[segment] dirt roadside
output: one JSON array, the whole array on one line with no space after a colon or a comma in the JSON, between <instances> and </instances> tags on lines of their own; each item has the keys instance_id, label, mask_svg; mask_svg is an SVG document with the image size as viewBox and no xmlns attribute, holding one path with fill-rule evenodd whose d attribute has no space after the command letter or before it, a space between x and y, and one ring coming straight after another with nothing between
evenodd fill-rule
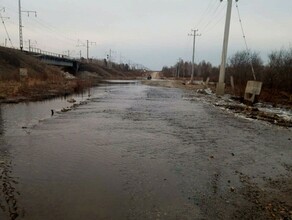
<instances>
[{"instance_id":1,"label":"dirt roadside","mask_svg":"<svg viewBox=\"0 0 292 220\"><path fill-rule=\"evenodd\" d=\"M149 86L157 86L169 88L179 88L188 91L189 95L189 99L196 99L199 97L203 97L214 105L231 113L251 119L265 121L269 123L284 127L292 127L292 113L290 105L285 106L281 106L281 108L274 108L271 106L268 108L263 108L267 105L265 103L257 104L253 106L247 105L239 101L237 97L233 97L228 94L222 97L218 97L214 94L215 90L215 86L211 85L207 87L201 83L188 84L186 80L163 80L159 79L157 80L143 80L142 83ZM286 111L289 115L282 113ZM281 114L278 113L281 112Z\"/></svg>"}]
</instances>

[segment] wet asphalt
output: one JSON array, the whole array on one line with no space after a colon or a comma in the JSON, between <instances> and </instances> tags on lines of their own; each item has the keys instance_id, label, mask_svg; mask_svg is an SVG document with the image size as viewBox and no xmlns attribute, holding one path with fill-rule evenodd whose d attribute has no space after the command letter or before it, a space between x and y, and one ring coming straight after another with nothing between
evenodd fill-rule
<instances>
[{"instance_id":1,"label":"wet asphalt","mask_svg":"<svg viewBox=\"0 0 292 220\"><path fill-rule=\"evenodd\" d=\"M203 96L196 99L189 99L189 94L179 89L154 87L134 83L105 85L95 88L85 105L81 105L71 111L53 116L37 122L23 131L18 128L13 133L13 126L5 128L9 107L1 111L2 120L0 144L0 219L58 220L65 219L229 219L249 219L253 216L259 216L254 219L265 219L265 215L253 210L254 202L240 192L249 184L263 191L267 190L266 181L282 178L291 179L292 153L292 134L291 130L256 121L239 118L216 107L211 103L205 102ZM283 199L290 206L291 195ZM249 210L255 211L247 217Z\"/></svg>"}]
</instances>

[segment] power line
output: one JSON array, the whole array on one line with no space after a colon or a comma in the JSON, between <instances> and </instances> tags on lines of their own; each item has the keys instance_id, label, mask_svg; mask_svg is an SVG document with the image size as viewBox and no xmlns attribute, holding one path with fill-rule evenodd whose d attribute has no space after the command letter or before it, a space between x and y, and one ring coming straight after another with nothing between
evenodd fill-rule
<instances>
[{"instance_id":1,"label":"power line","mask_svg":"<svg viewBox=\"0 0 292 220\"><path fill-rule=\"evenodd\" d=\"M1 20L3 25L8 39L10 43L12 48L14 48L14 47L9 34L5 24L4 19L8 17L3 17L1 11L4 11L5 13L5 8L3 8L0 10L0 14Z\"/></svg>"},{"instance_id":2,"label":"power line","mask_svg":"<svg viewBox=\"0 0 292 220\"><path fill-rule=\"evenodd\" d=\"M236 6L238 14L240 26L241 26L241 30L243 35L243 38L245 43L246 49L248 56L248 58L250 62L251 68L253 75L255 81L256 79L255 73L252 61L252 57L249 56L250 55L250 51L248 46L246 37L245 32L243 26L241 17L237 1L236 4Z\"/></svg>"},{"instance_id":3,"label":"power line","mask_svg":"<svg viewBox=\"0 0 292 220\"><path fill-rule=\"evenodd\" d=\"M218 19L217 19L216 23L215 23L211 26L205 30L205 33L207 33L212 30L213 30L213 28L217 26L220 22L222 22L225 17L225 16L224 12L221 17ZM226 8L227 7L223 8L226 9Z\"/></svg>"},{"instance_id":4,"label":"power line","mask_svg":"<svg viewBox=\"0 0 292 220\"><path fill-rule=\"evenodd\" d=\"M197 24L196 26L197 28L206 17L206 14L208 14L212 6L212 2L215 0L210 0L209 5L208 3L207 7L203 13L202 13L198 23Z\"/></svg>"},{"instance_id":5,"label":"power line","mask_svg":"<svg viewBox=\"0 0 292 220\"><path fill-rule=\"evenodd\" d=\"M64 34L57 28L50 24L46 22L40 18L36 16L36 11L30 11L21 6L21 0L19 0L18 11L17 13L13 8L8 8L13 14L17 14L20 18L20 20L19 24L14 23L15 25L19 25L20 37L20 41L23 49L24 45L23 35L22 26L22 13L27 13L29 17L30 13L34 13L36 17L32 17L33 24L26 28L32 33L34 33L38 32L39 34L43 34L44 30L46 35L51 35L53 39L54 38L67 44L72 44L73 41L76 45L77 39L73 39L69 37Z\"/></svg>"},{"instance_id":6,"label":"power line","mask_svg":"<svg viewBox=\"0 0 292 220\"><path fill-rule=\"evenodd\" d=\"M203 29L202 31L206 32L214 28L218 23L222 21L222 20L225 16L224 10L226 9L226 5L225 5L219 10L218 11L219 7L218 8L216 12L209 22L208 23ZM215 23L212 22L216 21L215 22ZM221 7L221 4L220 5Z\"/></svg>"},{"instance_id":7,"label":"power line","mask_svg":"<svg viewBox=\"0 0 292 220\"><path fill-rule=\"evenodd\" d=\"M61 36L65 39L69 40L73 42L76 42L76 39L71 38L64 35L60 32L61 31L57 29L57 28L41 19L42 18L39 18L35 19L35 21L44 27L51 30L51 31L56 33L56 34Z\"/></svg>"},{"instance_id":8,"label":"power line","mask_svg":"<svg viewBox=\"0 0 292 220\"><path fill-rule=\"evenodd\" d=\"M46 30L46 32L51 31L49 32L53 33L57 35L55 37L61 40L68 40L63 42L73 41L71 42L75 42L78 40L74 39L73 39L62 34L60 30L59 30L55 27L52 25L51 25L43 20L38 16L37 17L33 17L31 18L34 23L44 30ZM11 13L19 15L19 12L16 12L14 9L7 7L4 8L8 9ZM11 22L12 24L17 25L19 24L17 24L12 21ZM38 29L34 29L33 32L38 31ZM26 28L29 29L30 29L30 27Z\"/></svg>"},{"instance_id":9,"label":"power line","mask_svg":"<svg viewBox=\"0 0 292 220\"><path fill-rule=\"evenodd\" d=\"M210 11L211 12L207 14L204 16L208 19L204 19L206 20L202 23L203 24L199 26L201 30L206 28L207 25L212 22L214 15L216 15L217 11L219 8L221 4L220 5L220 1L219 3L218 1L216 5L215 3Z\"/></svg>"},{"instance_id":10,"label":"power line","mask_svg":"<svg viewBox=\"0 0 292 220\"><path fill-rule=\"evenodd\" d=\"M221 5L220 2L219 2L217 6L213 11L211 17L208 22L204 25L205 26L201 28L201 30L205 30L215 19L218 15L218 11L220 14L220 10L219 9Z\"/></svg>"},{"instance_id":11,"label":"power line","mask_svg":"<svg viewBox=\"0 0 292 220\"><path fill-rule=\"evenodd\" d=\"M63 35L59 32L56 31L52 29L47 27L41 23L38 19L33 19L33 20L38 27L43 30L46 31L46 35L48 33L52 34L53 37L56 38L61 41L68 43L72 43L72 42L76 43L77 41L78 40L74 40L69 38L64 35ZM38 32L38 29L37 30Z\"/></svg>"},{"instance_id":12,"label":"power line","mask_svg":"<svg viewBox=\"0 0 292 220\"><path fill-rule=\"evenodd\" d=\"M67 45L71 44L72 48L69 50L74 50L73 47L75 48L77 40L73 40L63 36L63 35L57 32L51 27L48 26L50 25L44 25L42 20L37 17L31 19L33 23L27 27L28 31L33 34L38 33L39 36L44 35L44 31L47 38L48 36L50 39L54 39L54 41L59 41L63 44L61 45L67 44ZM75 42L74 47L71 41L73 41ZM59 46L58 48L54 48L54 50L59 49L60 49ZM63 52L61 51L61 49L59 53Z\"/></svg>"}]
</instances>

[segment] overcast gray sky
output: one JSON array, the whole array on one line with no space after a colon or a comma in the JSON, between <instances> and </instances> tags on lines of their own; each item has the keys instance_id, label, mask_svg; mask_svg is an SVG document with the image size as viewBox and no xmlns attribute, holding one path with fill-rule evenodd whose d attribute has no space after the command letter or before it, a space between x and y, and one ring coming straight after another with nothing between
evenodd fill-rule
<instances>
[{"instance_id":1,"label":"overcast gray sky","mask_svg":"<svg viewBox=\"0 0 292 220\"><path fill-rule=\"evenodd\" d=\"M82 0L49 0L45 1L27 0L22 0L23 10L36 10L39 15L35 18L32 13L29 17L24 12L22 15L23 19L25 47L28 47L28 39L40 49L60 53L70 50L72 55L77 56L81 49L83 56L87 53L85 47L77 47L80 42L84 43L88 40L97 43L90 48L90 56L96 58L104 58L110 49L112 49L117 62L130 60L144 65L154 70L159 70L165 65L173 65L180 56L185 60L191 60L192 50L192 38L187 35L194 28L198 28L202 36L197 39L196 62L203 60L209 61L216 65L220 63L227 1L213 0ZM292 0L239 0L238 4L249 47L253 50L260 52L261 56L266 59L267 54L273 50L291 47L292 41ZM6 7L6 11L1 15L11 19L4 21L15 47L19 47L18 32L18 0L0 0L0 7ZM236 8L234 3L232 15L229 50L229 56L236 51L245 49ZM6 36L3 25L1 23L0 34L0 44L4 43Z\"/></svg>"}]
</instances>

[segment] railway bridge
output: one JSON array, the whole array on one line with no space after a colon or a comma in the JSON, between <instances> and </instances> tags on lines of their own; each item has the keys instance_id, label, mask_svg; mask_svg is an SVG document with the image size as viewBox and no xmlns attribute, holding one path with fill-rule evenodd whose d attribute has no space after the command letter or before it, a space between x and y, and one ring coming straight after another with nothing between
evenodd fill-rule
<instances>
[{"instance_id":1,"label":"railway bridge","mask_svg":"<svg viewBox=\"0 0 292 220\"><path fill-rule=\"evenodd\" d=\"M45 63L49 65L51 65L63 67L72 69L76 74L79 70L80 62L75 59L73 59L68 56L61 54L44 51L40 49L36 48L30 48L29 51L23 51L29 55L33 56Z\"/></svg>"}]
</instances>

